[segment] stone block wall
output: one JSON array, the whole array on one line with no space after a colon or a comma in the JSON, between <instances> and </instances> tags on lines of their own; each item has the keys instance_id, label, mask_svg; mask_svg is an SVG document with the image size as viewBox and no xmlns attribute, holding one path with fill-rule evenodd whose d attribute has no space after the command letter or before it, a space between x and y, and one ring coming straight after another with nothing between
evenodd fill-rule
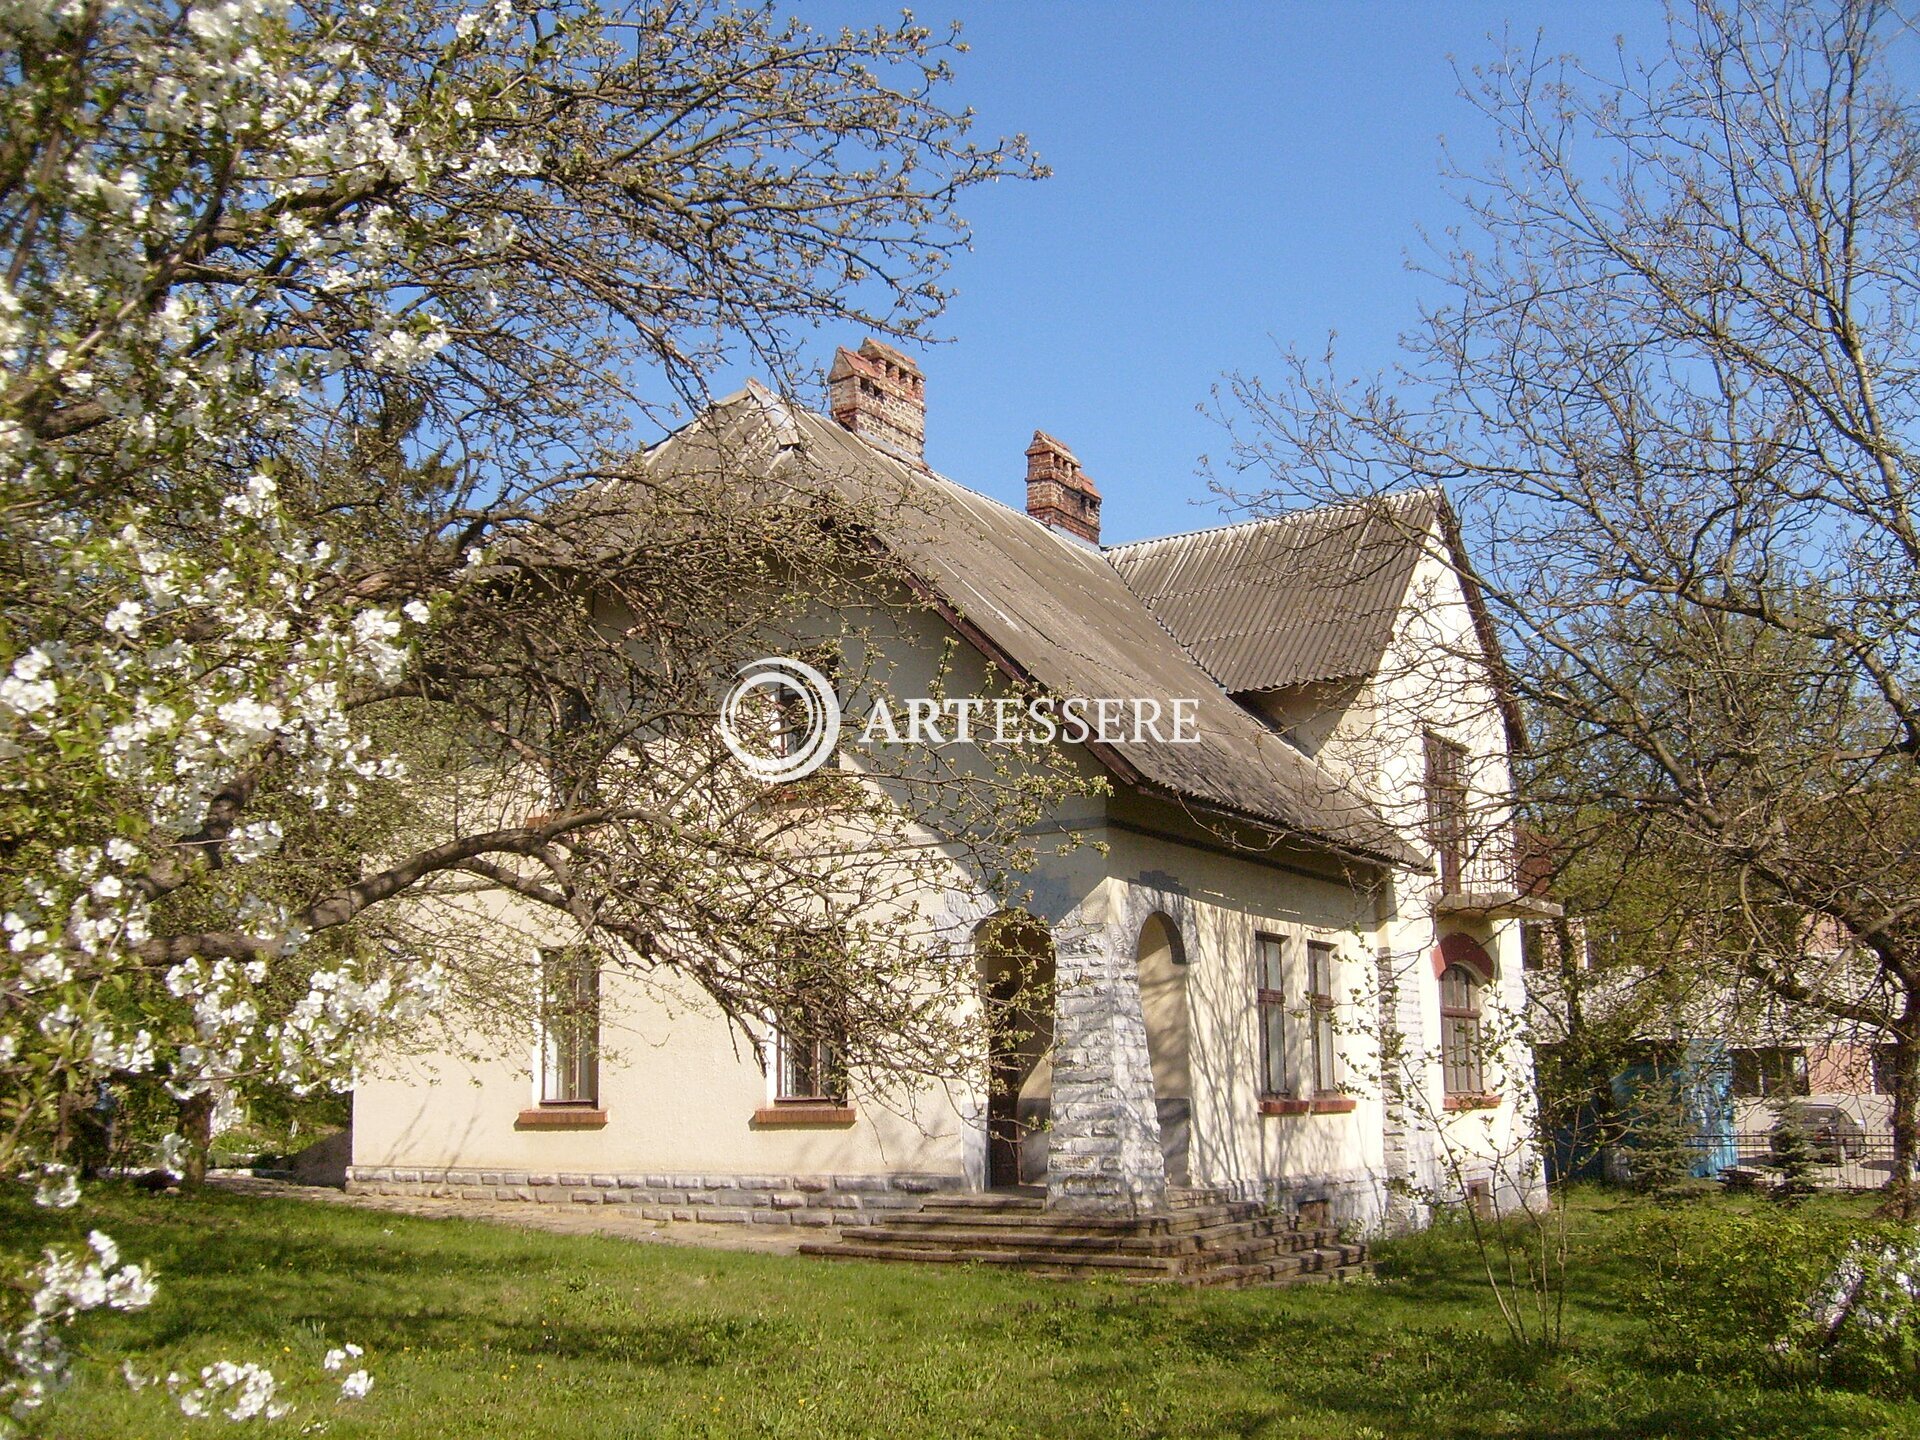
<instances>
[{"instance_id":1,"label":"stone block wall","mask_svg":"<svg viewBox=\"0 0 1920 1440\"><path fill-rule=\"evenodd\" d=\"M1144 1016L1131 950L1111 926L1056 928L1056 1016L1047 1202L1052 1208L1134 1213L1156 1209L1165 1202L1166 1184Z\"/></svg>"},{"instance_id":2,"label":"stone block wall","mask_svg":"<svg viewBox=\"0 0 1920 1440\"><path fill-rule=\"evenodd\" d=\"M539 1203L625 1205L647 1220L816 1226L877 1224L893 1213L917 1209L930 1193L967 1188L962 1176L909 1173L889 1175L788 1175L636 1174L549 1172L477 1168L422 1169L417 1167L352 1166L346 1188L354 1193Z\"/></svg>"}]
</instances>

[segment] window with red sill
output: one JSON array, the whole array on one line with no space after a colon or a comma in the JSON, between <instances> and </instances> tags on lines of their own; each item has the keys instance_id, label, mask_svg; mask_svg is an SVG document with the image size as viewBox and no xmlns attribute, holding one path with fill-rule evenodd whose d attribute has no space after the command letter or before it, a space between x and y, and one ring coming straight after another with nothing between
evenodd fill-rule
<instances>
[{"instance_id":1,"label":"window with red sill","mask_svg":"<svg viewBox=\"0 0 1920 1440\"><path fill-rule=\"evenodd\" d=\"M845 943L833 934L795 931L781 942L778 964L782 987L788 997L774 1018L774 1108L841 1110L847 1106L848 1087L844 1055L845 1022L830 1000L837 987L835 977L845 975L844 961L836 949Z\"/></svg>"},{"instance_id":2,"label":"window with red sill","mask_svg":"<svg viewBox=\"0 0 1920 1440\"><path fill-rule=\"evenodd\" d=\"M1286 1030L1287 1026L1285 986L1285 938L1274 934L1258 933L1255 938L1256 994L1260 1041L1260 1093L1263 1101L1288 1096L1290 1086L1287 1062Z\"/></svg>"},{"instance_id":3,"label":"window with red sill","mask_svg":"<svg viewBox=\"0 0 1920 1440\"><path fill-rule=\"evenodd\" d=\"M1444 1093L1450 1098L1483 1096L1486 1092L1481 1013L1484 978L1467 966L1458 962L1448 965L1441 975L1441 1044Z\"/></svg>"},{"instance_id":4,"label":"window with red sill","mask_svg":"<svg viewBox=\"0 0 1920 1440\"><path fill-rule=\"evenodd\" d=\"M1263 932L1255 936L1256 999L1261 1047L1259 1109L1265 1115L1325 1114L1346 1113L1356 1108L1356 1100L1340 1092L1334 1021L1335 1008L1334 989L1335 947L1329 942L1309 941L1306 946L1307 963L1302 1007L1288 1007L1287 961L1290 942L1283 937ZM1297 1063L1302 1071L1297 1077L1290 1067Z\"/></svg>"},{"instance_id":5,"label":"window with red sill","mask_svg":"<svg viewBox=\"0 0 1920 1440\"><path fill-rule=\"evenodd\" d=\"M542 1072L541 1105L593 1109L598 1103L598 1053L600 1046L599 978L597 957L584 946L541 951L542 987L541 1023Z\"/></svg>"}]
</instances>

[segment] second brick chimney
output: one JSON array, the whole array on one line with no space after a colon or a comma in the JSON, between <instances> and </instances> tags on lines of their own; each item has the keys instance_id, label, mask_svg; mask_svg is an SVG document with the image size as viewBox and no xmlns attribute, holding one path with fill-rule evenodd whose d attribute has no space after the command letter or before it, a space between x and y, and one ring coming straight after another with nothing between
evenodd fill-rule
<instances>
[{"instance_id":1,"label":"second brick chimney","mask_svg":"<svg viewBox=\"0 0 1920 1440\"><path fill-rule=\"evenodd\" d=\"M887 452L918 467L925 468L925 398L923 374L910 358L889 346L868 337L857 352L839 348L828 376L830 413L839 424Z\"/></svg>"},{"instance_id":2,"label":"second brick chimney","mask_svg":"<svg viewBox=\"0 0 1920 1440\"><path fill-rule=\"evenodd\" d=\"M1092 480L1082 471L1079 461L1062 442L1037 429L1027 452L1027 514L1049 527L1068 533L1095 546L1099 545L1101 498Z\"/></svg>"}]
</instances>

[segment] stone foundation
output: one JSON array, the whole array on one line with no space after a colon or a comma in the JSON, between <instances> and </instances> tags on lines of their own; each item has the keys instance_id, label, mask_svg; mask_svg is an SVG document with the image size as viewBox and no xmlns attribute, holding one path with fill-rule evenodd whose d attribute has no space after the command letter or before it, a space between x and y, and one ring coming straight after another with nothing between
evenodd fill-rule
<instances>
[{"instance_id":1,"label":"stone foundation","mask_svg":"<svg viewBox=\"0 0 1920 1440\"><path fill-rule=\"evenodd\" d=\"M624 1205L646 1220L815 1226L878 1224L891 1213L918 1208L930 1193L968 1188L964 1176L912 1173L889 1175L747 1175L536 1172L498 1169L367 1166L350 1166L345 1187L352 1193L502 1201Z\"/></svg>"}]
</instances>

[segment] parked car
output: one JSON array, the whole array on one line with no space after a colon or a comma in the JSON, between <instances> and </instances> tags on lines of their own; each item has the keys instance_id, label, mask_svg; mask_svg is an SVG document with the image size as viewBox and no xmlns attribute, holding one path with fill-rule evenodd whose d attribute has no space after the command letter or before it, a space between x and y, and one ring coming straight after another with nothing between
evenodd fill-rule
<instances>
[{"instance_id":1,"label":"parked car","mask_svg":"<svg viewBox=\"0 0 1920 1440\"><path fill-rule=\"evenodd\" d=\"M1786 1107L1770 1131L1770 1148L1776 1156L1782 1151L1782 1133L1796 1129L1806 1136L1809 1150L1817 1163L1834 1164L1864 1157L1866 1148L1865 1131L1860 1123L1840 1105L1801 1103Z\"/></svg>"}]
</instances>

